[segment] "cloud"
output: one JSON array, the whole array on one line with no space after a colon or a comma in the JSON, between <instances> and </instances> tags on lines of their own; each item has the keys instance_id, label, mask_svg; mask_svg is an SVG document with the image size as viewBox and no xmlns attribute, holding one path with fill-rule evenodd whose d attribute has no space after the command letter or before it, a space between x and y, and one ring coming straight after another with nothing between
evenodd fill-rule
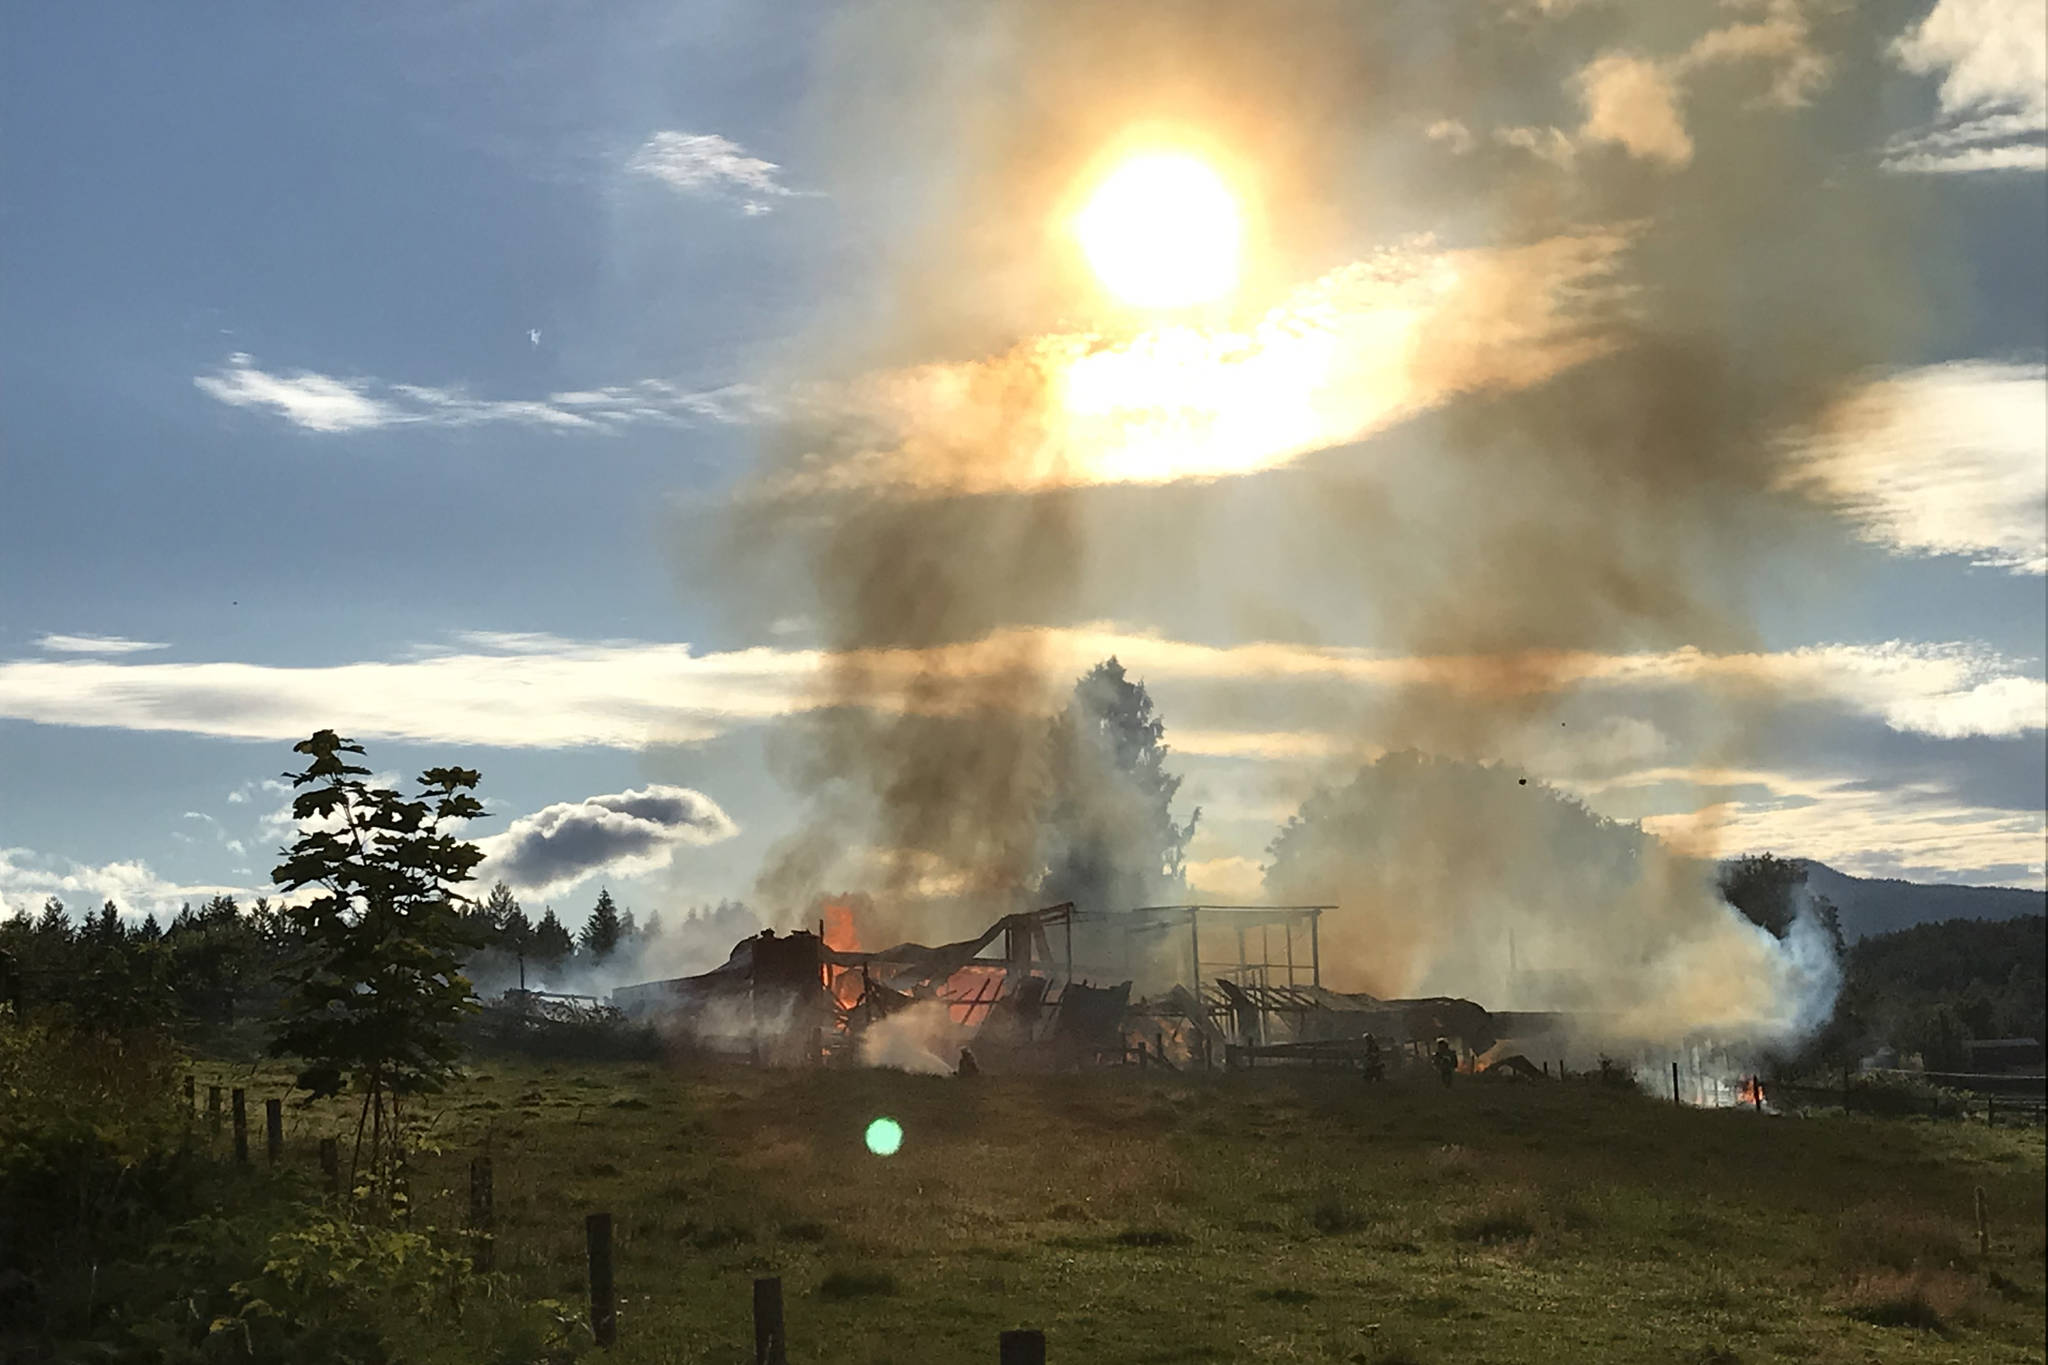
<instances>
[{"instance_id":1,"label":"cloud","mask_svg":"<svg viewBox=\"0 0 2048 1365\"><path fill-rule=\"evenodd\" d=\"M1578 86L1586 117L1579 134L1583 140L1617 143L1639 158L1681 167L1691 160L1694 148L1678 109L1678 91L1669 74L1656 62L1626 53L1609 53L1596 59L1579 73Z\"/></svg>"},{"instance_id":2,"label":"cloud","mask_svg":"<svg viewBox=\"0 0 2048 1365\"><path fill-rule=\"evenodd\" d=\"M1325 273L1242 327L1157 326L1116 338L1082 331L1043 336L980 360L936 363L869 375L839 388L807 391L789 415L819 417L818 443L792 471L766 480L762 497L874 486L921 494L1218 478L1280 467L1310 452L1349 442L1467 393L1526 388L1612 349L1609 323L1626 298L1615 278L1631 239L1623 231L1587 231L1508 248L1444 250L1428 237L1407 240ZM1048 395L1028 423L1014 420L1019 394Z\"/></svg>"},{"instance_id":3,"label":"cloud","mask_svg":"<svg viewBox=\"0 0 2048 1365\"><path fill-rule=\"evenodd\" d=\"M712 798L688 788L656 785L620 793L590 797L579 803L557 803L513 822L505 833L476 841L487 857L478 870L479 885L502 880L524 894L553 895L599 873L620 878L642 875L668 865L679 847L708 845L732 837L738 828Z\"/></svg>"},{"instance_id":4,"label":"cloud","mask_svg":"<svg viewBox=\"0 0 2048 1365\"><path fill-rule=\"evenodd\" d=\"M632 641L576 642L545 635L478 635L458 651L320 667L25 659L0 662L0 719L267 740L297 739L325 725L362 738L514 748L639 747L651 742L690 742L805 711L819 703L816 685L835 655L760 647L698 655L688 644ZM1705 687L1777 701L1810 701L1883 722L1897 731L1943 736L2031 734L2048 723L2026 705L2039 676L1997 653L1959 642L1820 645L1775 653L1713 654L1690 648L1615 654L1560 650L1503 656L1398 656L1360 649L1268 643L1212 646L1097 626L997 633L981 641L931 650L876 650L839 661L906 682L933 669L959 677L1006 668L1028 634L1052 677L1073 676L1113 653L1141 677L1188 688L1253 681L1272 687L1303 686L1319 697L1362 698L1422 687L1489 700L1569 691L1604 697ZM1246 742L1197 721L1189 734L1218 753L1246 750ZM1356 719L1340 705L1332 721Z\"/></svg>"},{"instance_id":5,"label":"cloud","mask_svg":"<svg viewBox=\"0 0 2048 1365\"><path fill-rule=\"evenodd\" d=\"M1907 553L1968 555L1976 562L2036 575L2048 573L2048 367L1972 361L1924 367L1878 380L1836 406L1819 430L1794 439L1799 451L1786 482L1841 510L1865 538Z\"/></svg>"},{"instance_id":6,"label":"cloud","mask_svg":"<svg viewBox=\"0 0 2048 1365\"><path fill-rule=\"evenodd\" d=\"M693 134L668 129L654 133L626 163L628 171L651 176L688 195L739 200L743 212L752 217L772 211L771 199L793 197L799 193L778 182L779 165L750 155L737 144L717 134Z\"/></svg>"},{"instance_id":7,"label":"cloud","mask_svg":"<svg viewBox=\"0 0 2048 1365\"><path fill-rule=\"evenodd\" d=\"M2048 813L1974 805L1961 799L1944 783L1924 781L1879 786L1849 775L1804 776L1778 772L1728 773L1667 771L1641 774L1637 780L1686 781L1706 788L1734 777L1759 791L1749 798L1714 802L1691 811L1645 818L1642 827L1684 852L1716 857L1768 850L1816 858L1853 875L1936 881L2042 886L2048 877L2042 858L2043 839L2048 839Z\"/></svg>"},{"instance_id":8,"label":"cloud","mask_svg":"<svg viewBox=\"0 0 2048 1365\"><path fill-rule=\"evenodd\" d=\"M2048 171L2048 27L2035 0L1941 0L1923 21L1892 44L1892 55L1906 70L1940 77L1939 98L1943 118L1931 127L1895 139L1884 151L1884 166L1897 172L1948 173L2000 170Z\"/></svg>"},{"instance_id":9,"label":"cloud","mask_svg":"<svg viewBox=\"0 0 2048 1365\"><path fill-rule=\"evenodd\" d=\"M363 381L347 381L306 371L289 376L272 374L255 368L251 356L237 352L216 374L197 376L193 384L211 396L234 407L271 407L295 424L313 431L334 432L373 429L404 419L387 404L363 393Z\"/></svg>"},{"instance_id":10,"label":"cloud","mask_svg":"<svg viewBox=\"0 0 2048 1365\"><path fill-rule=\"evenodd\" d=\"M195 378L197 388L232 407L268 409L305 430L334 433L413 425L455 428L492 424L607 434L640 424L689 425L704 421L730 423L754 420L765 411L763 395L749 385L734 385L708 390L691 390L652 378L625 385L557 393L534 399L482 399L453 388L387 382L365 378L343 380L305 370L289 376L264 372L247 353L234 353L216 373Z\"/></svg>"},{"instance_id":11,"label":"cloud","mask_svg":"<svg viewBox=\"0 0 2048 1365\"><path fill-rule=\"evenodd\" d=\"M46 897L56 896L69 907L74 923L110 898L126 913L174 913L181 905L225 894L245 897L253 893L246 887L221 884L179 884L160 877L144 861L122 860L94 865L37 853L29 849L0 847L0 906L7 912L39 910Z\"/></svg>"},{"instance_id":12,"label":"cloud","mask_svg":"<svg viewBox=\"0 0 2048 1365\"><path fill-rule=\"evenodd\" d=\"M44 651L56 653L120 655L168 648L168 644L133 640L117 637L83 635L45 634L36 639L36 646Z\"/></svg>"}]
</instances>

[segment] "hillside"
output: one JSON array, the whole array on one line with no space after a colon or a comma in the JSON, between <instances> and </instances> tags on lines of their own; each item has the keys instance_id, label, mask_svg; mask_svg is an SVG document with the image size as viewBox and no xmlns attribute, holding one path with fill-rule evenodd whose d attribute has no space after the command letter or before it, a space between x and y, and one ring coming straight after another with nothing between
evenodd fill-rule
<instances>
[{"instance_id":1,"label":"hillside","mask_svg":"<svg viewBox=\"0 0 2048 1365\"><path fill-rule=\"evenodd\" d=\"M2048 912L2048 894L2025 889L1915 883L1896 879L1868 879L1845 874L1813 859L1796 859L1807 869L1809 889L1831 901L1839 909L1842 931L1849 942L1918 925L1957 919L2004 920Z\"/></svg>"}]
</instances>

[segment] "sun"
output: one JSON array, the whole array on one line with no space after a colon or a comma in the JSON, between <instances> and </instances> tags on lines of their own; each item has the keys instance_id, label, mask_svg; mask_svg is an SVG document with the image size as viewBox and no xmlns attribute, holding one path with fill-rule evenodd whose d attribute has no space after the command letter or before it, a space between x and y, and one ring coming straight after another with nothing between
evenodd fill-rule
<instances>
[{"instance_id":1,"label":"sun","mask_svg":"<svg viewBox=\"0 0 2048 1365\"><path fill-rule=\"evenodd\" d=\"M1237 201L1225 181L1203 161L1180 152L1136 155L1119 163L1096 188L1074 219L1074 231L1085 257L1104 286L1122 302L1142 309L1175 309L1212 301L1230 293L1237 285L1242 227Z\"/></svg>"}]
</instances>

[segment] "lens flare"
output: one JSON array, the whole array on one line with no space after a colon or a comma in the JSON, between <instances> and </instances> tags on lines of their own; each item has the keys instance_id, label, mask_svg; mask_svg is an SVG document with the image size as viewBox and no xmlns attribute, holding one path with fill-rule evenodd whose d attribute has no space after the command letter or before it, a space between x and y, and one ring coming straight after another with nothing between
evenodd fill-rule
<instances>
[{"instance_id":1,"label":"lens flare","mask_svg":"<svg viewBox=\"0 0 2048 1365\"><path fill-rule=\"evenodd\" d=\"M1229 293L1237 284L1242 227L1237 202L1222 178L1208 165L1189 155L1161 153L1135 156L1119 164L1095 190L1074 220L1074 231L1087 260L1105 287L1129 306L1148 309L1172 309L1211 301Z\"/></svg>"},{"instance_id":2,"label":"lens flare","mask_svg":"<svg viewBox=\"0 0 2048 1365\"><path fill-rule=\"evenodd\" d=\"M865 1133L865 1145L872 1154L885 1157L893 1155L900 1149L903 1139L903 1130L900 1124L892 1118L885 1116L874 1119L867 1127Z\"/></svg>"}]
</instances>

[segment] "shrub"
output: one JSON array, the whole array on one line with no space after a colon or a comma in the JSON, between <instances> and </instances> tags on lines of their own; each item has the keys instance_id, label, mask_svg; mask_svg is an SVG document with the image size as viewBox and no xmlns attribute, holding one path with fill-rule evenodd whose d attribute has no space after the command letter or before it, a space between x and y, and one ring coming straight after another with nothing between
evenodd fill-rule
<instances>
[{"instance_id":1,"label":"shrub","mask_svg":"<svg viewBox=\"0 0 2048 1365\"><path fill-rule=\"evenodd\" d=\"M1465 1216L1452 1224L1451 1233L1456 1240L1486 1245L1525 1240L1535 1235L1536 1227L1526 1210L1518 1205L1503 1205Z\"/></svg>"},{"instance_id":2,"label":"shrub","mask_svg":"<svg viewBox=\"0 0 2048 1365\"><path fill-rule=\"evenodd\" d=\"M1342 1190L1332 1183L1323 1187L1309 1208L1309 1223L1319 1232L1325 1235L1339 1235L1360 1230L1369 1226L1372 1220L1365 1212L1349 1204Z\"/></svg>"},{"instance_id":3,"label":"shrub","mask_svg":"<svg viewBox=\"0 0 2048 1365\"><path fill-rule=\"evenodd\" d=\"M857 1271L840 1269L829 1272L819 1284L818 1292L821 1297L836 1300L855 1298L894 1295L900 1286L892 1273L885 1271Z\"/></svg>"}]
</instances>

